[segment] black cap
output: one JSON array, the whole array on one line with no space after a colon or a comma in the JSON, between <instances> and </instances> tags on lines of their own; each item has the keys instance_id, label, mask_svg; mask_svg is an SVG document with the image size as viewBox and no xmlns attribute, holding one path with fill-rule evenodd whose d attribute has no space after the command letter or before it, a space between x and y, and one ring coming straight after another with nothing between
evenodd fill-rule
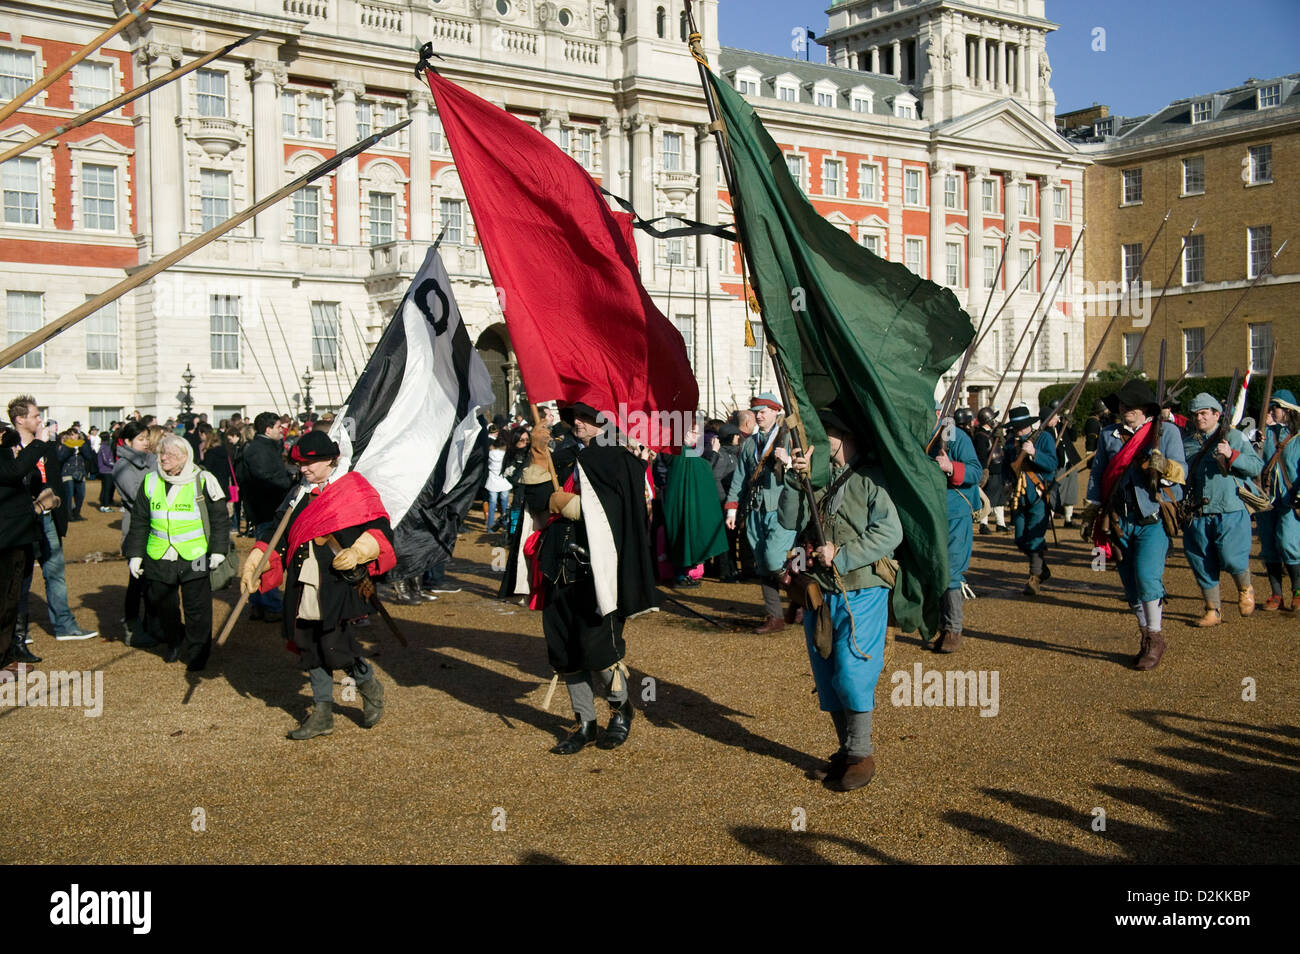
<instances>
[{"instance_id":1,"label":"black cap","mask_svg":"<svg viewBox=\"0 0 1300 954\"><path fill-rule=\"evenodd\" d=\"M340 455L339 445L332 440L324 430L313 429L302 436L294 445L290 453L290 458L296 463L310 463L323 460L332 460Z\"/></svg>"}]
</instances>

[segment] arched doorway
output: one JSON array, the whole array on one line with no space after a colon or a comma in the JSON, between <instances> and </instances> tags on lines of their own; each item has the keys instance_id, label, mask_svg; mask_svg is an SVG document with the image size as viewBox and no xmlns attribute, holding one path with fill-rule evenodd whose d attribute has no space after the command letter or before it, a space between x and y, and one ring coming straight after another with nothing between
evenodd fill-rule
<instances>
[{"instance_id":1,"label":"arched doorway","mask_svg":"<svg viewBox=\"0 0 1300 954\"><path fill-rule=\"evenodd\" d=\"M522 390L508 331L503 321L490 326L479 335L475 345L486 366L490 376L495 400L493 406L483 412L490 420L497 414L512 416L520 399Z\"/></svg>"}]
</instances>

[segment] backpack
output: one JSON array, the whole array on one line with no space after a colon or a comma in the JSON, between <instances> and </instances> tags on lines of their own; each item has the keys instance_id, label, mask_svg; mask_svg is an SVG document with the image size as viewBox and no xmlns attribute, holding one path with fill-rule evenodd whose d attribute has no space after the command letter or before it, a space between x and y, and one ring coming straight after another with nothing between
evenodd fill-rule
<instances>
[{"instance_id":1,"label":"backpack","mask_svg":"<svg viewBox=\"0 0 1300 954\"><path fill-rule=\"evenodd\" d=\"M209 573L211 589L214 593L229 586L238 574L240 563L238 553L232 542L228 537L224 561ZM196 482L195 505L199 511L206 538L211 542L211 534L206 506L207 500L205 493L205 476L208 472L200 468Z\"/></svg>"}]
</instances>

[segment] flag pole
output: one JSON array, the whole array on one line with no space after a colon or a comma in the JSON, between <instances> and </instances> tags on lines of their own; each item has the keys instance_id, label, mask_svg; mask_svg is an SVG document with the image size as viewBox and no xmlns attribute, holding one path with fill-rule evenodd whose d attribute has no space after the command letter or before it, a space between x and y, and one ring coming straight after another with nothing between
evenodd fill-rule
<instances>
[{"instance_id":1,"label":"flag pole","mask_svg":"<svg viewBox=\"0 0 1300 954\"><path fill-rule=\"evenodd\" d=\"M146 281L290 195L303 186L327 174L344 163L410 123L408 119L372 135L319 164L276 192L157 260L140 269L110 288L0 352L0 368L6 367L21 357Z\"/></svg>"},{"instance_id":2,"label":"flag pole","mask_svg":"<svg viewBox=\"0 0 1300 954\"><path fill-rule=\"evenodd\" d=\"M735 224L743 256L747 258L749 253L743 238L746 233L743 222L742 202L736 184L736 177L722 119L710 85L708 61L701 48L702 38L696 25L691 0L686 0L685 8L690 32L688 46L696 62L710 119L709 128L716 137L724 176L732 202ZM777 385L786 413L786 420L793 423L790 432L794 450L801 452L807 445L807 437L799 408L791 392L787 375L778 357L772 336L766 327L765 316L760 308L759 317L764 326L765 345L771 358ZM816 500L809 474L801 474L799 484L812 514L817 514ZM810 520L814 533L814 543L819 549L827 543L819 520ZM750 282L757 296L759 289L752 262L750 262Z\"/></svg>"},{"instance_id":3,"label":"flag pole","mask_svg":"<svg viewBox=\"0 0 1300 954\"><path fill-rule=\"evenodd\" d=\"M945 419L953 413L960 385L968 368L971 358L980 339L980 333L984 328L993 297L1003 275L1011 235L1007 234L1004 238L1001 254L993 282L991 283L979 324L973 337L964 354L958 371L943 398L941 409L941 420ZM1025 273L1010 294L1005 297L1009 300L1029 272L1027 268ZM929 442L932 446L934 438Z\"/></svg>"},{"instance_id":4,"label":"flag pole","mask_svg":"<svg viewBox=\"0 0 1300 954\"><path fill-rule=\"evenodd\" d=\"M67 60L33 84L0 109L0 122L2 122L92 53L155 5L159 0L144 0L133 12L129 11L113 24L78 50Z\"/></svg>"},{"instance_id":5,"label":"flag pole","mask_svg":"<svg viewBox=\"0 0 1300 954\"><path fill-rule=\"evenodd\" d=\"M285 385L278 361L278 354L271 339L269 325L266 321L262 305L259 299L258 308L268 347L281 389L285 402L282 413L289 413L288 409L292 404L290 393Z\"/></svg>"},{"instance_id":6,"label":"flag pole","mask_svg":"<svg viewBox=\"0 0 1300 954\"><path fill-rule=\"evenodd\" d=\"M51 139L64 134L119 108L205 65L213 60L228 54L240 46L258 38L267 31L261 29L188 63L178 67L165 74L127 91L117 97L24 142L16 145L0 154L0 163L17 156Z\"/></svg>"}]
</instances>

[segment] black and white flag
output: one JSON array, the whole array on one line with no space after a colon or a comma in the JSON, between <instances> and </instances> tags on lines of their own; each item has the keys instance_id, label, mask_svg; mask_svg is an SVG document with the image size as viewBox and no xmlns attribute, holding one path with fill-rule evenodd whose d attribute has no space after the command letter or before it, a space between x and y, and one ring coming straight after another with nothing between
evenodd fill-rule
<instances>
[{"instance_id":1,"label":"black and white flag","mask_svg":"<svg viewBox=\"0 0 1300 954\"><path fill-rule=\"evenodd\" d=\"M486 434L477 412L494 401L489 372L471 341L452 294L450 279L435 245L430 250L329 432L341 448L340 468L359 471L378 491L394 528L398 578L414 576L451 554L457 529L486 472Z\"/></svg>"}]
</instances>

